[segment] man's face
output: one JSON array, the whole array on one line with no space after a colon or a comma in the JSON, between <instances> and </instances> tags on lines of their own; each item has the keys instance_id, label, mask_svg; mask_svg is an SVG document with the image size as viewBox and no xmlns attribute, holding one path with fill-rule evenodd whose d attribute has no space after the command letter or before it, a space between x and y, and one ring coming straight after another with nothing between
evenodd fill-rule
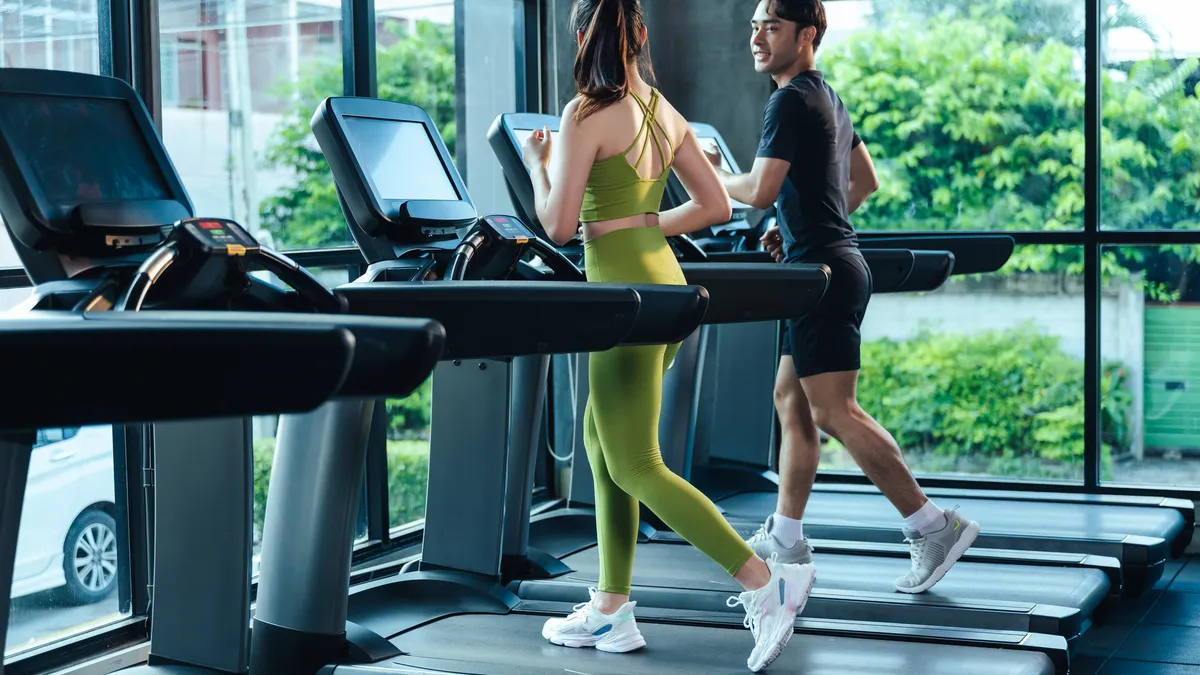
<instances>
[{"instance_id":1,"label":"man's face","mask_svg":"<svg viewBox=\"0 0 1200 675\"><path fill-rule=\"evenodd\" d=\"M774 74L788 70L799 57L807 31L799 32L794 22L779 19L772 11L768 11L768 0L762 0L758 5L751 23L752 32L751 45L756 71L762 74Z\"/></svg>"}]
</instances>

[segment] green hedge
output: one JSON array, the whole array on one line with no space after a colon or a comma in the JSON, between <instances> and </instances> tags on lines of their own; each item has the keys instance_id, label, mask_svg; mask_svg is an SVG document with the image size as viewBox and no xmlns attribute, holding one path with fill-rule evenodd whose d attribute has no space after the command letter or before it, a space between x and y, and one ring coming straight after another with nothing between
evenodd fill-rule
<instances>
[{"instance_id":1,"label":"green hedge","mask_svg":"<svg viewBox=\"0 0 1200 675\"><path fill-rule=\"evenodd\" d=\"M1059 338L1041 332L1029 323L1016 328L965 335L923 329L909 341L875 340L863 344L863 368L859 386L859 402L892 434L920 471L966 470L1031 477L1059 477L1081 472L1084 449L1084 363L1061 350ZM1131 397L1124 384L1124 372L1116 364L1105 366L1103 385L1105 455L1110 456L1112 447L1125 448Z\"/></svg>"},{"instance_id":2,"label":"green hedge","mask_svg":"<svg viewBox=\"0 0 1200 675\"><path fill-rule=\"evenodd\" d=\"M429 442L411 440L409 441L388 441L389 522L393 527L409 523L424 517L429 464Z\"/></svg>"},{"instance_id":3,"label":"green hedge","mask_svg":"<svg viewBox=\"0 0 1200 675\"><path fill-rule=\"evenodd\" d=\"M428 471L429 445L427 441L387 441L390 523L394 526L405 524L424 517ZM254 518L257 532L261 532L264 521L267 494L270 480L275 442L274 438L256 439L254 446Z\"/></svg>"}]
</instances>

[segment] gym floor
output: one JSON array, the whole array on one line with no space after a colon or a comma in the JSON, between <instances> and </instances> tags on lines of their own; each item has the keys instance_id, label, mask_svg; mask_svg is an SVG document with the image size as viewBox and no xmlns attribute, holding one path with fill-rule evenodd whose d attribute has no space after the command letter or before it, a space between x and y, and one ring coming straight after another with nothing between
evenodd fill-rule
<instances>
[{"instance_id":1,"label":"gym floor","mask_svg":"<svg viewBox=\"0 0 1200 675\"><path fill-rule=\"evenodd\" d=\"M1072 675L1200 675L1200 557L1191 557L1169 562L1162 578L1151 592L1140 598L1125 603L1112 613L1104 625L1093 626L1072 649Z\"/></svg>"}]
</instances>

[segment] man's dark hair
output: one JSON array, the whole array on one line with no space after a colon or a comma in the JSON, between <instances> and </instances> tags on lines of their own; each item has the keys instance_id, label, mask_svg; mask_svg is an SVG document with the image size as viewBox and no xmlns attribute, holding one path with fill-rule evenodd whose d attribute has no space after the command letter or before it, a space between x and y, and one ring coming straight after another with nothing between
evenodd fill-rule
<instances>
[{"instance_id":1,"label":"man's dark hair","mask_svg":"<svg viewBox=\"0 0 1200 675\"><path fill-rule=\"evenodd\" d=\"M768 0L767 10L774 13L779 19L796 22L798 31L808 27L814 27L816 32L812 44L815 51L820 45L827 28L826 15L822 0Z\"/></svg>"}]
</instances>

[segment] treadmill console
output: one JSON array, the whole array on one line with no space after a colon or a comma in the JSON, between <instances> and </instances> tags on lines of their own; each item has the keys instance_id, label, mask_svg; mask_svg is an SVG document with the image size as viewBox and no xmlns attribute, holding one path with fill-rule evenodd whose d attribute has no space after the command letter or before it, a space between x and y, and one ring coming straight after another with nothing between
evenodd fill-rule
<instances>
[{"instance_id":1,"label":"treadmill console","mask_svg":"<svg viewBox=\"0 0 1200 675\"><path fill-rule=\"evenodd\" d=\"M190 237L191 241L206 255L215 256L244 256L249 251L257 249L259 245L239 224L231 220L214 218L184 220L178 224Z\"/></svg>"},{"instance_id":2,"label":"treadmill console","mask_svg":"<svg viewBox=\"0 0 1200 675\"><path fill-rule=\"evenodd\" d=\"M174 222L190 216L192 206L163 147L148 140L157 136L146 109L132 89L119 80L65 72L6 68L0 87L0 170L9 189L0 191L0 214L19 245L18 252L38 283L65 277L66 272L38 260L38 254L110 259L148 251L162 243Z\"/></svg>"},{"instance_id":3,"label":"treadmill console","mask_svg":"<svg viewBox=\"0 0 1200 675\"><path fill-rule=\"evenodd\" d=\"M479 223L489 234L497 239L521 245L527 244L534 236L528 227L513 217L508 216L492 215L480 219Z\"/></svg>"},{"instance_id":4,"label":"treadmill console","mask_svg":"<svg viewBox=\"0 0 1200 675\"><path fill-rule=\"evenodd\" d=\"M336 97L323 100L312 120L313 132L339 186L354 186L339 193L350 228L371 263L395 258L394 245L428 244L456 241L462 229L474 225L478 216L441 136L429 115L418 106L380 99Z\"/></svg>"}]
</instances>

